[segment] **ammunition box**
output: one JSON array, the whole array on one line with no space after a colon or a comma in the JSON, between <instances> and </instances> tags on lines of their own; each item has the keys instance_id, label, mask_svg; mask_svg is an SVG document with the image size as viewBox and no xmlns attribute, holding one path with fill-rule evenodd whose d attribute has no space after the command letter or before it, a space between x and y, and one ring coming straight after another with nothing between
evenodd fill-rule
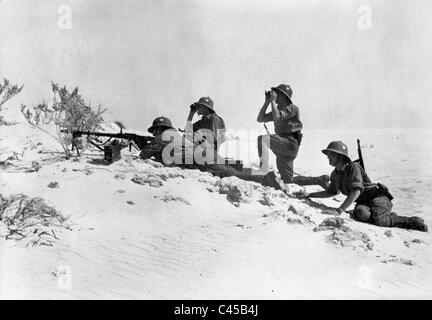
<instances>
[{"instance_id":1,"label":"ammunition box","mask_svg":"<svg viewBox=\"0 0 432 320\"><path fill-rule=\"evenodd\" d=\"M121 150L122 146L119 144L115 144L117 145L110 145L104 146L104 158L107 162L111 163L115 161L117 161L121 159Z\"/></svg>"}]
</instances>

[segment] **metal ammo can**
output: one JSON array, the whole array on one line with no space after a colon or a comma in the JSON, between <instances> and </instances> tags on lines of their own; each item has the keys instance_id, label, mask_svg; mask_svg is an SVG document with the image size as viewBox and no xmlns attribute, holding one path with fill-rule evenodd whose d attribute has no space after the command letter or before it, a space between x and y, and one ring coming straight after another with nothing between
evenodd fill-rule
<instances>
[{"instance_id":1,"label":"metal ammo can","mask_svg":"<svg viewBox=\"0 0 432 320\"><path fill-rule=\"evenodd\" d=\"M104 158L107 162L112 163L112 162L117 161L121 159L121 151L122 145L120 144L110 144L112 145L108 145L104 146Z\"/></svg>"}]
</instances>

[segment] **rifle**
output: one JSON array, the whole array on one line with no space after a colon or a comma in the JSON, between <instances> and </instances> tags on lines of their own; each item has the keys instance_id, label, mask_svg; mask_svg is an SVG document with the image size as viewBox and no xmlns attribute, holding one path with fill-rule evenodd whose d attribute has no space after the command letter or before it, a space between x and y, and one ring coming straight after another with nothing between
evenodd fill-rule
<instances>
[{"instance_id":1,"label":"rifle","mask_svg":"<svg viewBox=\"0 0 432 320\"><path fill-rule=\"evenodd\" d=\"M360 164L363 169L365 170L364 162L363 160L362 153L360 145L360 141L361 140L357 139L357 148L359 159L357 160Z\"/></svg>"},{"instance_id":2,"label":"rifle","mask_svg":"<svg viewBox=\"0 0 432 320\"><path fill-rule=\"evenodd\" d=\"M61 130L62 133L72 134L72 146L71 150L76 149L77 155L80 156L79 151L76 144L76 139L84 135L88 136L101 137L107 137L108 140L98 145L93 140L89 140L90 143L95 146L102 151L104 151L105 159L111 162L120 159L120 151L125 145L120 143L116 140L112 141L109 145L105 145L113 139L121 139L128 140L129 150L130 152L133 145L133 147L138 150L141 150L156 139L152 136L144 136L136 134L130 133L123 133L122 131L119 133L110 133L98 132L84 131L74 130L70 131L66 130ZM104 148L101 147L102 144Z\"/></svg>"},{"instance_id":3,"label":"rifle","mask_svg":"<svg viewBox=\"0 0 432 320\"><path fill-rule=\"evenodd\" d=\"M268 135L272 135L271 134L265 123L264 122L264 126L266 131Z\"/></svg>"}]
</instances>

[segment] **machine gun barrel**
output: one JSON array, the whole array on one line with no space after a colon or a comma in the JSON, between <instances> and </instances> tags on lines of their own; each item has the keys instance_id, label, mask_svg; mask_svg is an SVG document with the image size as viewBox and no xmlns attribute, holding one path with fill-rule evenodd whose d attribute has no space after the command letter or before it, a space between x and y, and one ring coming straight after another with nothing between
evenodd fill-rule
<instances>
[{"instance_id":1,"label":"machine gun barrel","mask_svg":"<svg viewBox=\"0 0 432 320\"><path fill-rule=\"evenodd\" d=\"M132 133L112 133L98 132L86 131L74 130L70 131L66 130L61 130L62 133L71 133L73 139L80 137L84 135L89 136L103 137L121 139L129 140L129 142L134 142L138 149L141 150L155 139L153 136L145 136ZM72 148L74 148L75 144L73 140Z\"/></svg>"}]
</instances>

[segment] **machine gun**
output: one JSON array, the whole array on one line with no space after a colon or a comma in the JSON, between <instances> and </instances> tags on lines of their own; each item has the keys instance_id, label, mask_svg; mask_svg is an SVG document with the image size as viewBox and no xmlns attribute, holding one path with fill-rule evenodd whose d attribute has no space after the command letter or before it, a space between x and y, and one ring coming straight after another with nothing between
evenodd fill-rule
<instances>
[{"instance_id":1,"label":"machine gun","mask_svg":"<svg viewBox=\"0 0 432 320\"><path fill-rule=\"evenodd\" d=\"M72 134L72 146L71 150L76 150L78 156L80 156L78 147L76 139L84 135L91 137L106 137L109 139L99 144L90 139L88 140L92 145L96 146L99 150L104 151L104 159L111 163L112 162L120 159L120 150L128 145L130 152L132 147L138 150L142 150L144 148L149 144L154 141L155 138L151 136L144 136L136 134L130 133L122 133L122 129L120 133L110 133L98 132L84 131L74 130L70 131L66 130L61 130L62 133ZM128 144L121 143L115 139L120 139L127 140Z\"/></svg>"}]
</instances>

